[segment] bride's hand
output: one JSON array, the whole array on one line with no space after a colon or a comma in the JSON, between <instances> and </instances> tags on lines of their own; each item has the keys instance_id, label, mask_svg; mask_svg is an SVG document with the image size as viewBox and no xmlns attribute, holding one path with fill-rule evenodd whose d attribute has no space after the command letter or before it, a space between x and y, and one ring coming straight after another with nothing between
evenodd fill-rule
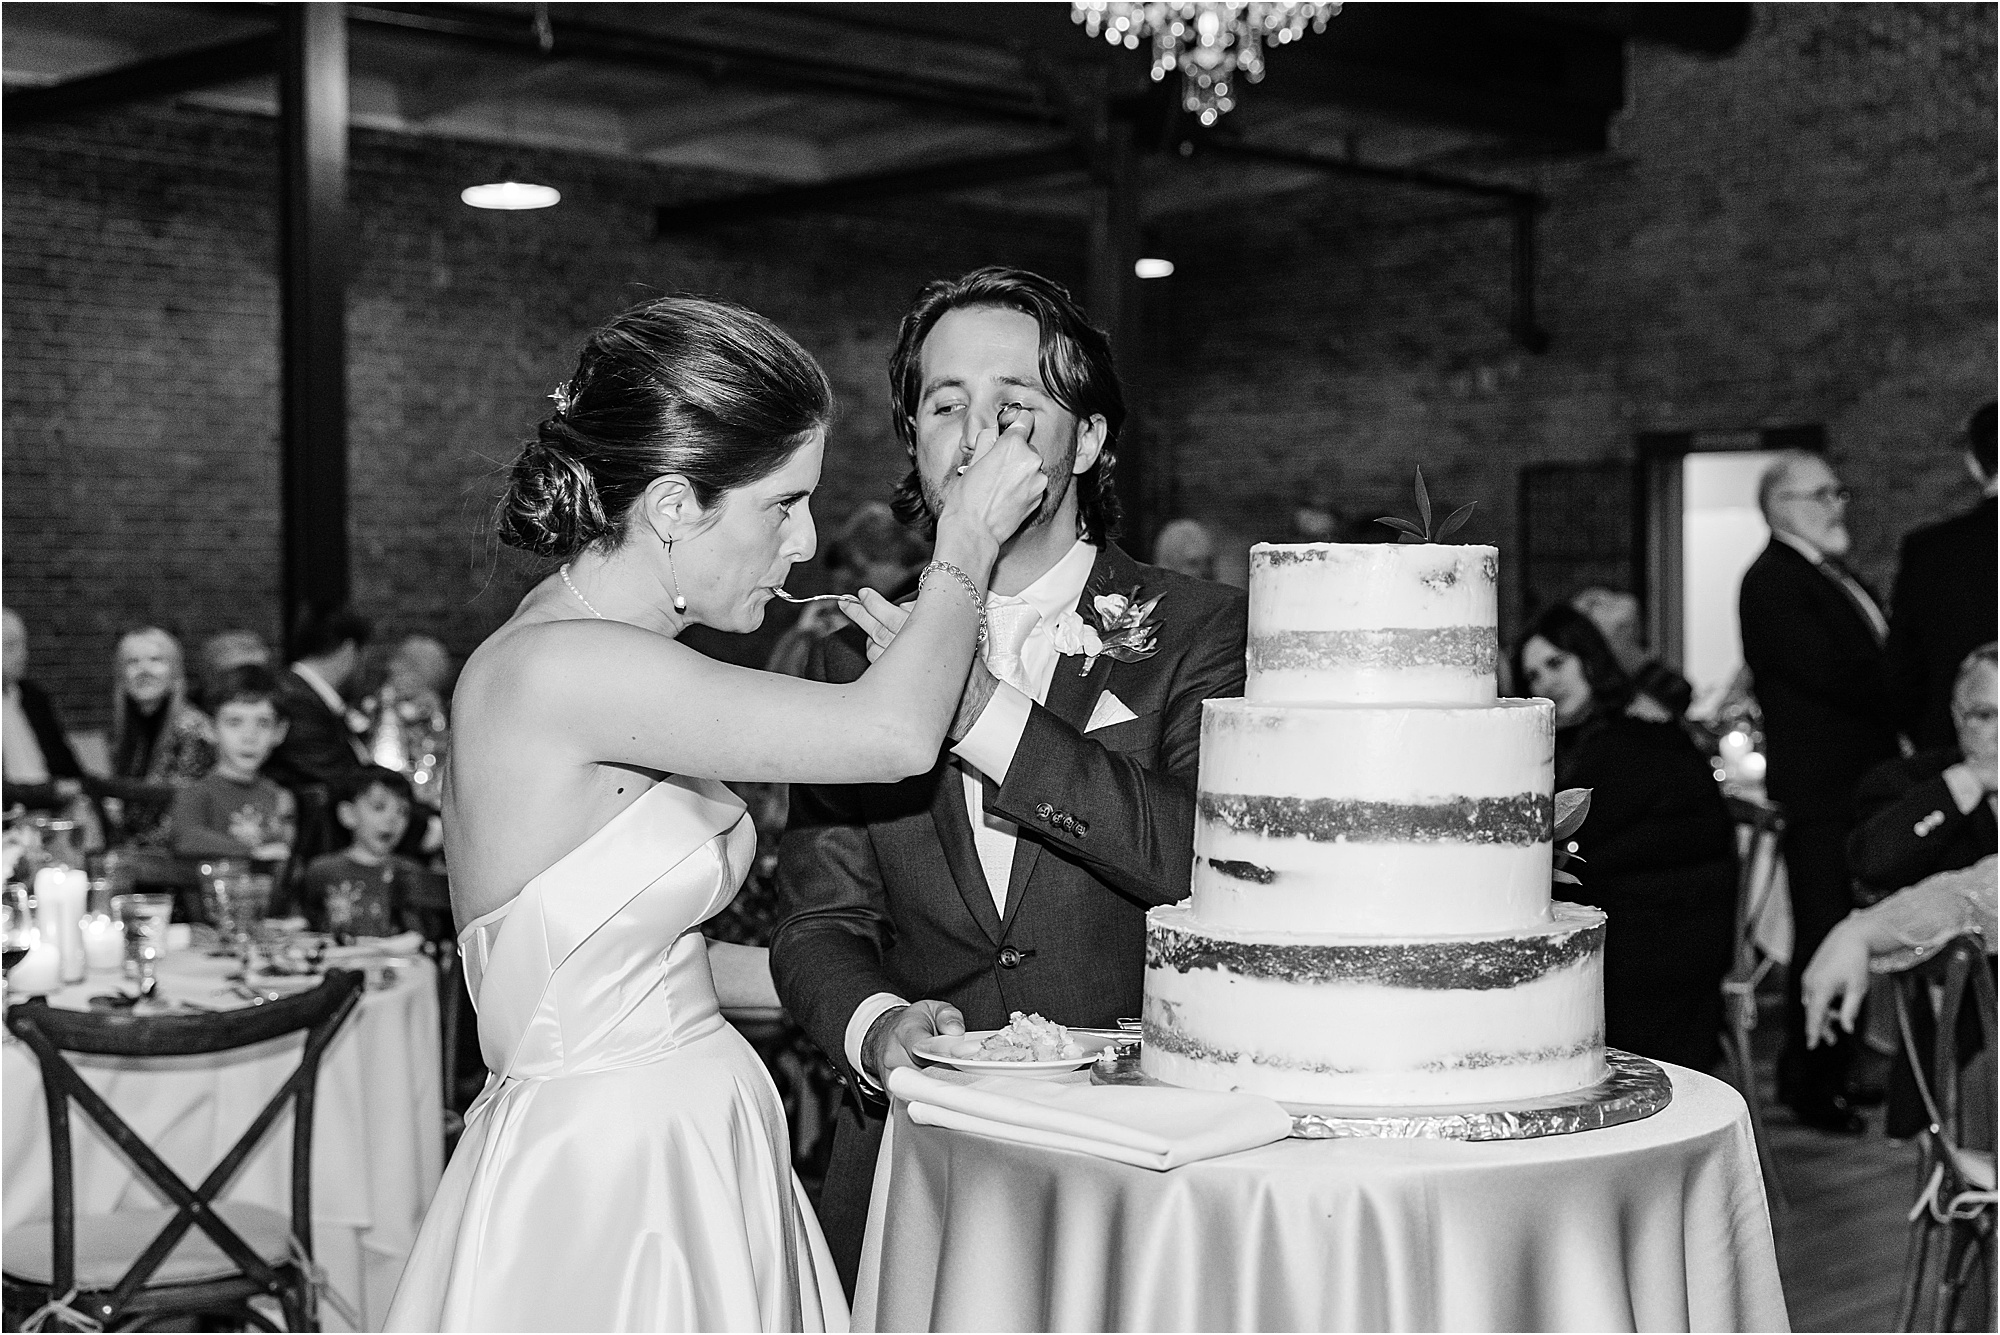
<instances>
[{"instance_id":1,"label":"bride's hand","mask_svg":"<svg viewBox=\"0 0 2000 1335\"><path fill-rule=\"evenodd\" d=\"M954 519L970 522L1000 544L1012 537L1039 506L1049 484L1040 457L1029 443L1032 418L1017 422L994 438L989 428L975 437L970 461L947 481L939 527Z\"/></svg>"},{"instance_id":2,"label":"bride's hand","mask_svg":"<svg viewBox=\"0 0 2000 1335\"><path fill-rule=\"evenodd\" d=\"M900 631L908 619L909 609L894 604L873 589L862 588L853 599L842 605L843 613L868 635L867 655L870 662L876 661Z\"/></svg>"}]
</instances>

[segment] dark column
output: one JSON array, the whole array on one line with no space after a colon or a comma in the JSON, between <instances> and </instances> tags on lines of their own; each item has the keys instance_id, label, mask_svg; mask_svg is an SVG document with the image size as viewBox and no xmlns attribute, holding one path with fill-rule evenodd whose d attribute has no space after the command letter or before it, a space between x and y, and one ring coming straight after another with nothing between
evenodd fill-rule
<instances>
[{"instance_id":1,"label":"dark column","mask_svg":"<svg viewBox=\"0 0 2000 1335\"><path fill-rule=\"evenodd\" d=\"M347 53L344 4L303 3L283 6L280 78L282 346L282 489L283 609L288 636L304 612L330 609L347 600L349 584L347 517L347 427L344 304L345 270L344 200L347 171Z\"/></svg>"},{"instance_id":2,"label":"dark column","mask_svg":"<svg viewBox=\"0 0 2000 1335\"><path fill-rule=\"evenodd\" d=\"M1150 513L1148 475L1150 436L1146 368L1136 279L1133 269L1140 247L1140 195L1131 124L1105 107L1097 123L1092 157L1095 194L1090 232L1088 304L1091 316L1109 335L1126 394L1129 415L1120 437L1114 482L1124 511L1124 545L1142 560L1150 552L1151 536L1159 517Z\"/></svg>"}]
</instances>

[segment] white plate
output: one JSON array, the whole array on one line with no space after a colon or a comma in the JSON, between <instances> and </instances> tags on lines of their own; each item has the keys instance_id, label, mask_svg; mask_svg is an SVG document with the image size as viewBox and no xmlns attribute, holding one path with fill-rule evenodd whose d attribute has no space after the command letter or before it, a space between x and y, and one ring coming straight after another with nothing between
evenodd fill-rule
<instances>
[{"instance_id":1,"label":"white plate","mask_svg":"<svg viewBox=\"0 0 2000 1335\"><path fill-rule=\"evenodd\" d=\"M934 1035L919 1041L912 1050L925 1060L971 1073L1034 1076L1049 1076L1079 1070L1094 1062L1103 1048L1116 1040L1102 1031L1071 1029L1068 1034L1083 1050L1083 1056L1045 1061L1003 1061L954 1056L951 1050L963 1044L976 1045L1000 1030L969 1031L960 1035Z\"/></svg>"}]
</instances>

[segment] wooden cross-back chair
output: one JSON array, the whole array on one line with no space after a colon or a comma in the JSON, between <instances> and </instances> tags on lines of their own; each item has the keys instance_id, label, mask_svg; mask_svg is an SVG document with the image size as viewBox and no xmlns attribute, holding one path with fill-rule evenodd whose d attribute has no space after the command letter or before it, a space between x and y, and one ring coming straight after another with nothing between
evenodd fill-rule
<instances>
[{"instance_id":1,"label":"wooden cross-back chair","mask_svg":"<svg viewBox=\"0 0 2000 1335\"><path fill-rule=\"evenodd\" d=\"M1749 1109L1767 1195L1775 1211L1783 1212L1787 1201L1770 1150L1763 1099L1753 1057L1752 1036L1759 1023L1757 990L1775 963L1757 944L1757 929L1776 882L1785 823L1781 807L1764 799L1732 793L1724 795L1738 835L1739 868L1731 966L1722 983L1724 998L1722 1042L1731 1077Z\"/></svg>"},{"instance_id":2,"label":"wooden cross-back chair","mask_svg":"<svg viewBox=\"0 0 2000 1335\"><path fill-rule=\"evenodd\" d=\"M1990 1065L1995 1055L1995 984L1982 942L1975 936L1955 938L1928 961L1897 976L1896 996L1904 1059L1908 1062L1928 1123L1921 1135L1920 1192L1909 1215L1910 1227L1897 1329L1946 1331L1960 1328L1962 1315L1974 1319L1970 1329L1990 1329L1995 1280L1995 1148ZM1967 1313L1963 1307L1967 1297L1984 1300L1985 1312ZM1987 1080L1973 1076L1984 1061Z\"/></svg>"},{"instance_id":3,"label":"wooden cross-back chair","mask_svg":"<svg viewBox=\"0 0 2000 1335\"><path fill-rule=\"evenodd\" d=\"M332 971L320 986L292 998L224 1013L148 1016L59 1009L39 998L13 1006L6 1014L6 1026L32 1050L40 1066L48 1117L53 1191L52 1218L8 1229L4 1242L4 1297L9 1329L56 1327L138 1328L178 1317L229 1317L262 1329L278 1328L249 1303L258 1297L276 1300L288 1330L317 1329L317 1274L311 1251L311 1153L315 1094L321 1058L360 998L364 978L352 971ZM190 1187L71 1064L65 1053L143 1059L215 1054L302 1032L306 1033L298 1066L199 1185ZM77 1215L70 1104L99 1128L172 1207ZM289 1215L256 1204L218 1200L288 1106L293 1109Z\"/></svg>"}]
</instances>

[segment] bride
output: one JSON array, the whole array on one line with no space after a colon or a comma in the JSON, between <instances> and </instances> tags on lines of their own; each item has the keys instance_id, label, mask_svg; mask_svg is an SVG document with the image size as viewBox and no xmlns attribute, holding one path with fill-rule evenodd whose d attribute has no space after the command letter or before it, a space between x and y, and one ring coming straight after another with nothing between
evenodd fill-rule
<instances>
[{"instance_id":1,"label":"bride","mask_svg":"<svg viewBox=\"0 0 2000 1335\"><path fill-rule=\"evenodd\" d=\"M445 814L452 894L489 1077L431 1206L388 1317L387 1329L844 1330L847 1309L820 1231L791 1173L784 1113L763 1067L718 1007L778 1005L763 951L704 941L698 926L731 901L755 852L745 808L717 781L890 782L931 768L965 681L996 548L1038 505L1046 481L1022 431L968 430L977 447L944 499L934 554L907 619L872 590L842 606L884 649L864 677L846 686L815 683L718 664L675 642L687 625L754 630L791 567L816 549L810 499L819 478L833 395L824 373L800 347L763 317L721 302L671 297L632 309L593 333L551 416L516 459L499 523L502 541L563 563L469 659L456 690Z\"/></svg>"}]
</instances>

